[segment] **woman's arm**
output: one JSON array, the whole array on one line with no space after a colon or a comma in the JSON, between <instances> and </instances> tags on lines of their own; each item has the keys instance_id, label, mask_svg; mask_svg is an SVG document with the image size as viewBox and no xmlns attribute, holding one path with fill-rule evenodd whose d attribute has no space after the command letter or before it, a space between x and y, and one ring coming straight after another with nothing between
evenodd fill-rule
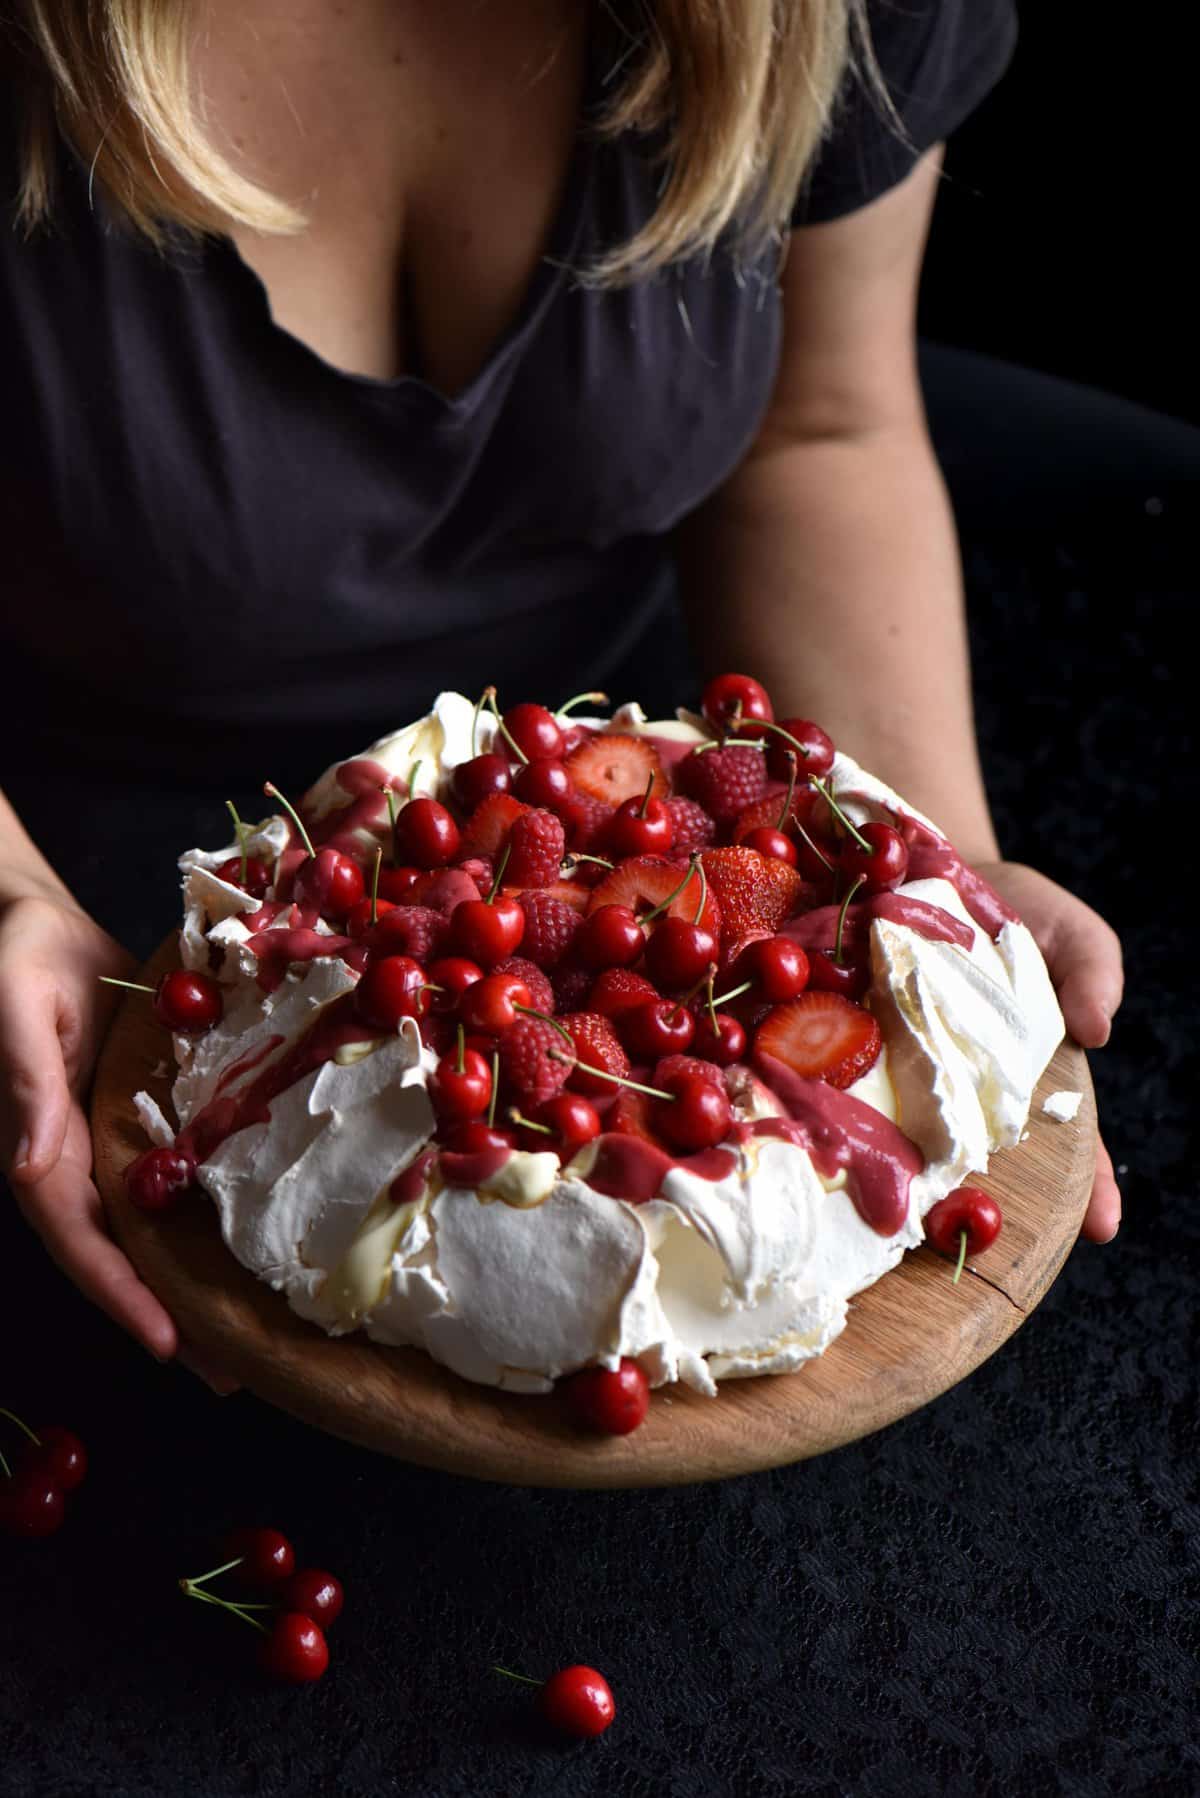
<instances>
[{"instance_id":1,"label":"woman's arm","mask_svg":"<svg viewBox=\"0 0 1200 1798\"><path fill-rule=\"evenodd\" d=\"M1090 908L1035 872L1000 862L979 766L972 715L961 575L952 514L926 429L916 365L915 328L917 285L941 158L934 150L897 189L846 219L794 232L783 279L784 344L775 393L757 440L733 476L684 527L679 546L682 585L697 644L710 673L725 667L752 673L769 685L781 714L813 718L860 761L933 818L961 851L1013 899L1047 956L1070 1031L1087 1048L1103 1044L1121 996L1121 957L1115 934ZM1100 1241L1116 1232L1120 1199L1103 1149L1085 1230Z\"/></svg>"}]
</instances>

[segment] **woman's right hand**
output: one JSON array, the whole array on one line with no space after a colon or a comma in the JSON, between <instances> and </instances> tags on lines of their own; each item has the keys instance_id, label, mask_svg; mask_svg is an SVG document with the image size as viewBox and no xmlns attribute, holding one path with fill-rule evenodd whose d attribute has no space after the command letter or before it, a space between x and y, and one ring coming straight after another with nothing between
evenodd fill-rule
<instances>
[{"instance_id":1,"label":"woman's right hand","mask_svg":"<svg viewBox=\"0 0 1200 1798\"><path fill-rule=\"evenodd\" d=\"M93 1182L90 1131L81 1102L115 998L100 982L101 975L129 977L133 959L64 893L49 891L0 901L0 1161L11 1182L21 1210L65 1273L102 1309L160 1360L174 1356L180 1346L172 1319L107 1233L101 1199Z\"/></svg>"}]
</instances>

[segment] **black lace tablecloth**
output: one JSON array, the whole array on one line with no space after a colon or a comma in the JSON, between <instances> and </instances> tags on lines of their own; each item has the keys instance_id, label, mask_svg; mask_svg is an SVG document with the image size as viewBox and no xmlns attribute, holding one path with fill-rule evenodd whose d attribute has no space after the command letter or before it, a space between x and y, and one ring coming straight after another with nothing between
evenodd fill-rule
<instances>
[{"instance_id":1,"label":"black lace tablecloth","mask_svg":"<svg viewBox=\"0 0 1200 1798\"><path fill-rule=\"evenodd\" d=\"M317 1435L245 1394L220 1401L181 1369L157 1366L69 1290L5 1208L0 1390L34 1416L71 1422L89 1441L94 1468L57 1540L27 1547L0 1540L4 1653L0 1676L0 1792L63 1798L397 1793L423 1798L707 1798L712 1795L1200 1793L1196 1702L1200 1541L1197 1535L1197 1178L1193 1155L1198 1043L1191 845L1196 807L1191 629L1200 534L1149 491L1081 517L1053 539L1003 536L970 552L977 686L987 770L1008 851L1068 881L1110 916L1126 939L1130 992L1111 1045L1093 1067L1129 1219L1112 1247L1077 1246L1049 1296L1012 1341L962 1385L879 1436L807 1464L713 1486L603 1495L484 1486L405 1467ZM175 1578L211 1566L224 1529L245 1521L275 1522L348 1586L328 1678L310 1691L266 1687L251 1669L241 1625L180 1597ZM124 936L144 950L172 923L172 848L220 830L219 796L140 795L136 808L98 783L77 794L69 828L79 888L111 917L119 867ZM490 1671L497 1661L537 1677L573 1659L603 1668L618 1695L618 1722L599 1743L564 1747L546 1739L526 1692Z\"/></svg>"}]
</instances>

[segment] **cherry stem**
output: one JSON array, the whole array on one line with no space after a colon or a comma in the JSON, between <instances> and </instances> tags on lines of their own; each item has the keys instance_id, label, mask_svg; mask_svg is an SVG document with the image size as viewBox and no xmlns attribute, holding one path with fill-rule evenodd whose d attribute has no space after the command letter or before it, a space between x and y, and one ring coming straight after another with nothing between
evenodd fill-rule
<instances>
[{"instance_id":1,"label":"cherry stem","mask_svg":"<svg viewBox=\"0 0 1200 1798\"><path fill-rule=\"evenodd\" d=\"M821 794L837 818L862 849L870 853L871 846L840 806L833 795L831 787L814 775L809 777L811 785Z\"/></svg>"},{"instance_id":2,"label":"cherry stem","mask_svg":"<svg viewBox=\"0 0 1200 1798\"><path fill-rule=\"evenodd\" d=\"M0 1450L0 1465L3 1469L4 1476L9 1479L13 1477L11 1468L7 1459Z\"/></svg>"},{"instance_id":3,"label":"cherry stem","mask_svg":"<svg viewBox=\"0 0 1200 1798\"><path fill-rule=\"evenodd\" d=\"M958 1285L964 1265L968 1241L968 1233L964 1228L960 1233L960 1247L955 1271L951 1282Z\"/></svg>"},{"instance_id":4,"label":"cherry stem","mask_svg":"<svg viewBox=\"0 0 1200 1798\"><path fill-rule=\"evenodd\" d=\"M611 705L611 699L606 693L599 691L591 691L574 696L559 707L555 715L561 717L578 705L585 703Z\"/></svg>"},{"instance_id":5,"label":"cherry stem","mask_svg":"<svg viewBox=\"0 0 1200 1798\"><path fill-rule=\"evenodd\" d=\"M719 1021L716 1015L714 996L714 974L710 972L707 982L706 1004L710 1019L710 1023L714 1034L719 1036Z\"/></svg>"},{"instance_id":6,"label":"cherry stem","mask_svg":"<svg viewBox=\"0 0 1200 1798\"><path fill-rule=\"evenodd\" d=\"M747 980L719 997L712 1000L712 1009L723 1005L751 990L754 984L753 980Z\"/></svg>"},{"instance_id":7,"label":"cherry stem","mask_svg":"<svg viewBox=\"0 0 1200 1798\"><path fill-rule=\"evenodd\" d=\"M761 729L772 733L780 737L791 746L791 750L797 755L809 760L813 751L807 748L781 726L774 722L769 722L765 720L755 720Z\"/></svg>"},{"instance_id":8,"label":"cherry stem","mask_svg":"<svg viewBox=\"0 0 1200 1798\"><path fill-rule=\"evenodd\" d=\"M41 1440L27 1424L17 1415L5 1407L0 1406L0 1415L8 1419L36 1446L42 1447Z\"/></svg>"},{"instance_id":9,"label":"cherry stem","mask_svg":"<svg viewBox=\"0 0 1200 1798\"><path fill-rule=\"evenodd\" d=\"M572 852L563 858L561 866L565 868L572 868L582 862L591 862L601 866L611 871L614 865L610 860L584 852Z\"/></svg>"},{"instance_id":10,"label":"cherry stem","mask_svg":"<svg viewBox=\"0 0 1200 1798\"><path fill-rule=\"evenodd\" d=\"M374 858L371 889L371 901L370 920L372 927L378 922L378 891L379 879L382 861L382 846L377 844Z\"/></svg>"},{"instance_id":11,"label":"cherry stem","mask_svg":"<svg viewBox=\"0 0 1200 1798\"><path fill-rule=\"evenodd\" d=\"M866 875L858 875L848 890L840 907L836 932L833 959L838 966L844 965L842 952L844 928L849 907L854 897L866 880Z\"/></svg>"},{"instance_id":12,"label":"cherry stem","mask_svg":"<svg viewBox=\"0 0 1200 1798\"><path fill-rule=\"evenodd\" d=\"M513 1123L536 1132L550 1136L555 1135L552 1127L534 1121L523 1116L517 1108L511 1107L507 1115Z\"/></svg>"},{"instance_id":13,"label":"cherry stem","mask_svg":"<svg viewBox=\"0 0 1200 1798\"><path fill-rule=\"evenodd\" d=\"M496 1673L513 1680L538 1686L542 1686L545 1682L534 1679L530 1677L513 1671L501 1666L494 1664L492 1670Z\"/></svg>"},{"instance_id":14,"label":"cherry stem","mask_svg":"<svg viewBox=\"0 0 1200 1798\"><path fill-rule=\"evenodd\" d=\"M423 758L418 758L411 768L407 783L407 796L410 803L414 796L414 790L416 778L422 763Z\"/></svg>"},{"instance_id":15,"label":"cherry stem","mask_svg":"<svg viewBox=\"0 0 1200 1798\"><path fill-rule=\"evenodd\" d=\"M277 799L284 807L299 833L310 858L315 858L315 851L311 838L295 808L271 781L264 783L263 791L267 796Z\"/></svg>"},{"instance_id":16,"label":"cherry stem","mask_svg":"<svg viewBox=\"0 0 1200 1798\"><path fill-rule=\"evenodd\" d=\"M485 689L476 703L473 715L471 735L471 747L472 759L478 754L477 734L479 718L487 696L488 689Z\"/></svg>"},{"instance_id":17,"label":"cherry stem","mask_svg":"<svg viewBox=\"0 0 1200 1798\"><path fill-rule=\"evenodd\" d=\"M826 856L813 838L797 818L794 822L794 826L801 838L830 874L836 872L834 865Z\"/></svg>"},{"instance_id":18,"label":"cherry stem","mask_svg":"<svg viewBox=\"0 0 1200 1798\"><path fill-rule=\"evenodd\" d=\"M693 855L689 862L689 866L680 883L660 904L645 914L640 921L643 925L664 914L685 889L689 882L699 869L702 884L705 878L697 856ZM695 921L698 921L703 907L697 912Z\"/></svg>"},{"instance_id":19,"label":"cherry stem","mask_svg":"<svg viewBox=\"0 0 1200 1798\"><path fill-rule=\"evenodd\" d=\"M226 800L225 804L234 824L235 834L240 854L240 879L244 886L247 876L248 854L246 844L247 829L240 817L232 801Z\"/></svg>"},{"instance_id":20,"label":"cherry stem","mask_svg":"<svg viewBox=\"0 0 1200 1798\"><path fill-rule=\"evenodd\" d=\"M681 1010L687 1007L703 986L708 985L711 995L711 987L718 965L714 962L709 964L699 979L686 991L681 995L674 1010L670 1015L670 1021L674 1022Z\"/></svg>"},{"instance_id":21,"label":"cherry stem","mask_svg":"<svg viewBox=\"0 0 1200 1798\"><path fill-rule=\"evenodd\" d=\"M496 689L492 687L487 687L484 693L484 698L487 702L496 719L498 730L513 752L516 757L523 765L527 764L529 759L519 747L506 727L497 707L496 698Z\"/></svg>"},{"instance_id":22,"label":"cherry stem","mask_svg":"<svg viewBox=\"0 0 1200 1798\"><path fill-rule=\"evenodd\" d=\"M514 1009L518 1012L541 1020L551 1025L567 1042L574 1049L574 1040L564 1025L557 1019L534 1008L525 1006L514 1002Z\"/></svg>"},{"instance_id":23,"label":"cherry stem","mask_svg":"<svg viewBox=\"0 0 1200 1798\"><path fill-rule=\"evenodd\" d=\"M197 1580L187 1579L180 1579L178 1585L185 1596L209 1603L229 1611L264 1635L269 1633L264 1624L249 1614L250 1609L274 1608L268 1605L243 1606L200 1588ZM211 1574L201 1578L212 1578Z\"/></svg>"},{"instance_id":24,"label":"cherry stem","mask_svg":"<svg viewBox=\"0 0 1200 1798\"><path fill-rule=\"evenodd\" d=\"M504 850L494 876L492 885L487 896L485 903L492 904L496 897L511 854L511 842L506 842Z\"/></svg>"},{"instance_id":25,"label":"cherry stem","mask_svg":"<svg viewBox=\"0 0 1200 1798\"><path fill-rule=\"evenodd\" d=\"M489 1130L494 1127L499 1081L499 1061L498 1050L493 1050L491 1059L492 1077L491 1093L486 1118L486 1123Z\"/></svg>"},{"instance_id":26,"label":"cherry stem","mask_svg":"<svg viewBox=\"0 0 1200 1798\"><path fill-rule=\"evenodd\" d=\"M461 1075L465 1073L465 1027L460 1021L457 1025L457 1049L456 1072Z\"/></svg>"},{"instance_id":27,"label":"cherry stem","mask_svg":"<svg viewBox=\"0 0 1200 1798\"><path fill-rule=\"evenodd\" d=\"M789 772L787 790L777 827L781 832L785 830L793 802L797 773L797 759L794 751L787 751L786 760Z\"/></svg>"},{"instance_id":28,"label":"cherry stem","mask_svg":"<svg viewBox=\"0 0 1200 1798\"><path fill-rule=\"evenodd\" d=\"M189 1579L180 1581L180 1586L189 1588L198 1587L226 1572L231 1570L243 1564L245 1557L239 1556L200 1576L194 1576Z\"/></svg>"},{"instance_id":29,"label":"cherry stem","mask_svg":"<svg viewBox=\"0 0 1200 1798\"><path fill-rule=\"evenodd\" d=\"M388 811L392 850L392 865L395 866L397 861L395 836L397 819L394 791L390 785L382 787L385 797Z\"/></svg>"},{"instance_id":30,"label":"cherry stem","mask_svg":"<svg viewBox=\"0 0 1200 1798\"><path fill-rule=\"evenodd\" d=\"M674 1100L677 1095L639 1083L628 1078L614 1075L608 1071L577 1060L573 1064L579 1072L591 1074L622 1087L627 1087L653 1097L669 1101ZM566 1063L569 1059L552 1049L546 1052L550 1059Z\"/></svg>"},{"instance_id":31,"label":"cherry stem","mask_svg":"<svg viewBox=\"0 0 1200 1798\"><path fill-rule=\"evenodd\" d=\"M134 991L154 995L156 989L143 983L127 981L114 977L100 976L99 979L101 983L123 988Z\"/></svg>"},{"instance_id":32,"label":"cherry stem","mask_svg":"<svg viewBox=\"0 0 1200 1798\"><path fill-rule=\"evenodd\" d=\"M648 778L641 805L636 815L641 819L645 819L656 776L653 770Z\"/></svg>"}]
</instances>

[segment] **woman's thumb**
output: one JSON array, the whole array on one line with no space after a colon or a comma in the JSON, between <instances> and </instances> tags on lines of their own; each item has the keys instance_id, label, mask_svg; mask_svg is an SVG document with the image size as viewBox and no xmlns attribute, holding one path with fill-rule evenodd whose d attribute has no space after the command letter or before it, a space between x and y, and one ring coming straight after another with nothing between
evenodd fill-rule
<instances>
[{"instance_id":1,"label":"woman's thumb","mask_svg":"<svg viewBox=\"0 0 1200 1798\"><path fill-rule=\"evenodd\" d=\"M0 1002L0 1161L11 1178L24 1183L41 1179L54 1167L61 1153L69 1117L70 1097L56 1021L56 999L52 989L10 976L4 982Z\"/></svg>"}]
</instances>

